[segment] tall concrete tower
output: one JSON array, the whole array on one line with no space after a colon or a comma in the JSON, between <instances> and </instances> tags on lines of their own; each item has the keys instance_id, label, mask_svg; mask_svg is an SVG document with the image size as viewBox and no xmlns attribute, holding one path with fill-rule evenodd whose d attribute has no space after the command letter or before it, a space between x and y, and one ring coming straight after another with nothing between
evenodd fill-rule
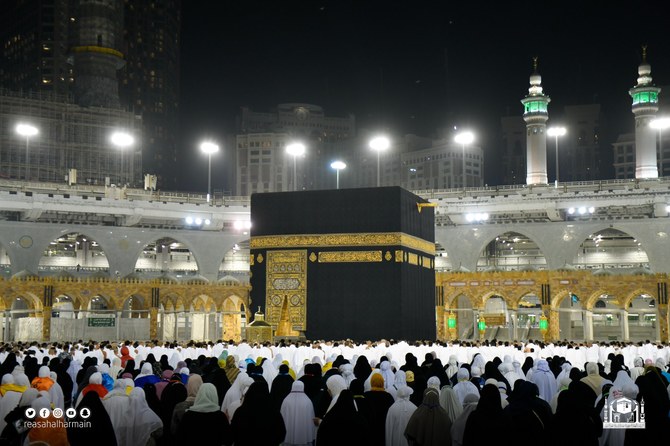
<instances>
[{"instance_id":1,"label":"tall concrete tower","mask_svg":"<svg viewBox=\"0 0 670 446\"><path fill-rule=\"evenodd\" d=\"M524 111L523 118L526 123L527 167L527 184L548 184L546 150L546 122L548 119L548 105L550 98L543 93L543 89L541 85L541 77L537 71L537 57L533 57L533 73L530 77L530 84L529 93L521 102L524 106Z\"/></svg>"},{"instance_id":2,"label":"tall concrete tower","mask_svg":"<svg viewBox=\"0 0 670 446\"><path fill-rule=\"evenodd\" d=\"M636 166L635 175L636 179L653 178L658 178L658 169L656 147L656 131L649 126L650 121L654 118L658 109L658 96L661 90L652 84L651 68L646 59L646 46L642 46L642 62L638 68L638 74L637 85L628 91L633 100L632 105L632 111L635 116L635 152Z\"/></svg>"},{"instance_id":3,"label":"tall concrete tower","mask_svg":"<svg viewBox=\"0 0 670 446\"><path fill-rule=\"evenodd\" d=\"M74 29L74 39L75 45L72 49L75 74L75 99L78 105L88 107L120 108L117 73L124 63L123 55L119 50L122 44L123 0L110 0L102 2L97 0L80 0L77 5L76 23Z\"/></svg>"}]
</instances>

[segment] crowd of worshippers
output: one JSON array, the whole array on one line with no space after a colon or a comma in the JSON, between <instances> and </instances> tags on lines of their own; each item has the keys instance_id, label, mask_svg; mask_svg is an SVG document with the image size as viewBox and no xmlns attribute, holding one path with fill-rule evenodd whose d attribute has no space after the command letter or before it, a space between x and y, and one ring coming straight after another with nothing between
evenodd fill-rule
<instances>
[{"instance_id":1,"label":"crowd of worshippers","mask_svg":"<svg viewBox=\"0 0 670 446\"><path fill-rule=\"evenodd\" d=\"M670 433L670 376L667 365L669 346L651 343L577 344L569 342L546 344L538 342L466 344L383 342L356 344L352 342L249 344L245 342L189 343L78 343L69 344L0 344L0 445L182 445L189 441L199 445L473 445L518 443L518 434L554 445L633 445L666 439ZM644 404L645 429L608 429L603 426L603 410L609 396L629 398ZM53 409L79 408L71 426L57 422ZM27 410L50 409L48 423L31 424ZM84 416L81 408L87 408L91 416ZM570 362L582 357L585 362Z\"/></svg>"}]
</instances>

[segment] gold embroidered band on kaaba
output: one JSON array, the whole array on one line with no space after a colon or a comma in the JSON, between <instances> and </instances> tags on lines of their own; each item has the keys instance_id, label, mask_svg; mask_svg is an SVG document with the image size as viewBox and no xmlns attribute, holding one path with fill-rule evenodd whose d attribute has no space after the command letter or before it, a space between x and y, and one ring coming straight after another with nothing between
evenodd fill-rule
<instances>
[{"instance_id":1,"label":"gold embroidered band on kaaba","mask_svg":"<svg viewBox=\"0 0 670 446\"><path fill-rule=\"evenodd\" d=\"M399 232L391 233L356 233L334 234L313 234L258 236L250 239L250 249L299 248L336 247L368 247L391 246L400 246L424 253L430 256L435 256L435 244L417 237Z\"/></svg>"}]
</instances>

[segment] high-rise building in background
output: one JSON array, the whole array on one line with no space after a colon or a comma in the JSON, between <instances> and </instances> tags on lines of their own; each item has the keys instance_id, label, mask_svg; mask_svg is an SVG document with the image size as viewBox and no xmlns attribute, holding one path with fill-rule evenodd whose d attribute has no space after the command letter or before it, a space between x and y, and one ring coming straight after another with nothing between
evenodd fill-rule
<instances>
[{"instance_id":1,"label":"high-rise building in background","mask_svg":"<svg viewBox=\"0 0 670 446\"><path fill-rule=\"evenodd\" d=\"M356 133L355 119L353 115L346 117L328 117L320 106L298 103L281 104L271 113L256 112L244 107L237 121L236 156L236 194L241 195L249 195L256 192L269 192L299 190L310 190L327 188L327 172L333 155L332 151L333 143L348 140L354 137ZM286 152L286 145L298 141L307 146L305 155L295 159Z\"/></svg>"},{"instance_id":2,"label":"high-rise building in background","mask_svg":"<svg viewBox=\"0 0 670 446\"><path fill-rule=\"evenodd\" d=\"M0 36L2 56L0 63L0 85L8 96L1 103L6 105L1 111L3 117L1 157L13 160L16 165L2 169L2 174L14 178L26 178L16 172L31 172L31 180L62 180L72 167L80 170L84 166L108 166L106 158L119 160L98 176L135 185L141 184L143 172L159 175L159 187L174 188L178 130L180 0L161 1L125 0L98 1L94 0L8 0L0 3ZM58 112L64 120L71 116L90 117L86 137L48 131ZM15 127L19 121L31 123L39 132L34 137L35 149L28 156L10 152L17 137ZM110 133L115 130L130 132L135 143L122 148L111 143ZM52 170L27 168L21 164L28 160L33 161L32 156L51 159ZM63 122L62 128L79 128L83 123L77 122ZM88 141L70 144L61 150L64 141L72 141L77 138ZM94 178L87 174L79 176L78 181ZM57 159L59 152L70 154L65 159ZM35 104L42 98L48 102L42 107ZM19 104L21 96L27 100L24 105ZM117 116L108 122L103 116ZM59 147L56 153L48 147ZM57 112L59 102L63 111Z\"/></svg>"},{"instance_id":3,"label":"high-rise building in background","mask_svg":"<svg viewBox=\"0 0 670 446\"><path fill-rule=\"evenodd\" d=\"M119 73L121 104L129 110L142 117L144 132L142 144L142 157L145 172L158 175L159 188L174 190L177 184L177 153L179 129L179 119L181 14L181 0L124 0L125 12L123 33L125 48L125 65Z\"/></svg>"}]
</instances>

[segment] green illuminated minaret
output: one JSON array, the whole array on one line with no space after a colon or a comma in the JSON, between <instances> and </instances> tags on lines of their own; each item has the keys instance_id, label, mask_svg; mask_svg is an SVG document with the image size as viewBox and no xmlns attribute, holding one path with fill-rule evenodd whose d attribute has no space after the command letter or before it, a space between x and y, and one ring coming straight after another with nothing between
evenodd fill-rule
<instances>
[{"instance_id":1,"label":"green illuminated minaret","mask_svg":"<svg viewBox=\"0 0 670 446\"><path fill-rule=\"evenodd\" d=\"M656 131L650 127L649 123L655 116L658 109L658 96L661 90L652 84L651 68L646 59L646 46L642 46L642 62L638 68L638 74L637 85L628 91L633 100L632 105L632 111L635 116L635 140L636 168L635 175L636 179L653 178L658 178L658 169L656 147Z\"/></svg>"},{"instance_id":2,"label":"green illuminated minaret","mask_svg":"<svg viewBox=\"0 0 670 446\"><path fill-rule=\"evenodd\" d=\"M523 118L527 125L527 184L548 184L546 153L546 122L548 119L548 104L550 101L550 97L544 94L541 84L541 77L537 71L537 57L533 57L533 73L530 77L530 84L529 93L521 102L524 106L524 111Z\"/></svg>"}]
</instances>

